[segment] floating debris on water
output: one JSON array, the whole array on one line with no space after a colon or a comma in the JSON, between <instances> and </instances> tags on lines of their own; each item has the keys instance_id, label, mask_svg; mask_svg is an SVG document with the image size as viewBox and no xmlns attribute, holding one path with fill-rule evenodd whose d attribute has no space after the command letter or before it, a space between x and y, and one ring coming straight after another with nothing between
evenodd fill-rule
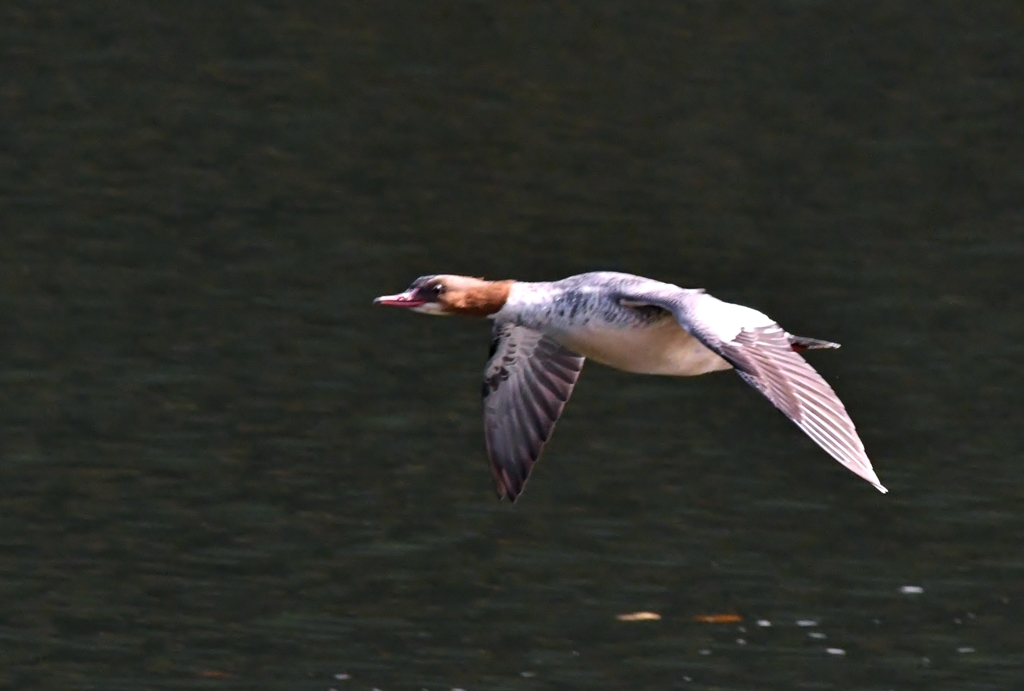
<instances>
[{"instance_id":1,"label":"floating debris on water","mask_svg":"<svg viewBox=\"0 0 1024 691\"><path fill-rule=\"evenodd\" d=\"M839 648L827 648L826 650L827 654L840 656L846 655L846 650Z\"/></svg>"},{"instance_id":2,"label":"floating debris on water","mask_svg":"<svg viewBox=\"0 0 1024 691\"><path fill-rule=\"evenodd\" d=\"M527 678L531 678L536 676L534 672L530 671L524 671L520 673L522 677Z\"/></svg>"},{"instance_id":3,"label":"floating debris on water","mask_svg":"<svg viewBox=\"0 0 1024 691\"><path fill-rule=\"evenodd\" d=\"M817 620L807 619L796 620L796 625L799 627L813 627L818 626L819 622Z\"/></svg>"},{"instance_id":4,"label":"floating debris on water","mask_svg":"<svg viewBox=\"0 0 1024 691\"><path fill-rule=\"evenodd\" d=\"M903 594L922 594L924 591L923 587L911 585L904 585L899 588L899 592Z\"/></svg>"},{"instance_id":5,"label":"floating debris on water","mask_svg":"<svg viewBox=\"0 0 1024 691\"><path fill-rule=\"evenodd\" d=\"M709 649L702 649L698 651L700 655L705 655L703 656L711 655L712 651Z\"/></svg>"},{"instance_id":6,"label":"floating debris on water","mask_svg":"<svg viewBox=\"0 0 1024 691\"><path fill-rule=\"evenodd\" d=\"M616 619L620 621L632 622L641 621L656 621L661 619L660 614L647 611L639 611L641 612L626 613L617 615Z\"/></svg>"},{"instance_id":7,"label":"floating debris on water","mask_svg":"<svg viewBox=\"0 0 1024 691\"><path fill-rule=\"evenodd\" d=\"M703 623L733 623L742 621L742 617L738 614L726 613L721 614L716 614L698 615L694 617L695 621Z\"/></svg>"},{"instance_id":8,"label":"floating debris on water","mask_svg":"<svg viewBox=\"0 0 1024 691\"><path fill-rule=\"evenodd\" d=\"M977 650L976 649L972 647L959 647L958 649L957 647L957 652L962 654L969 653L973 653Z\"/></svg>"},{"instance_id":9,"label":"floating debris on water","mask_svg":"<svg viewBox=\"0 0 1024 691\"><path fill-rule=\"evenodd\" d=\"M807 635L811 638L816 639L827 639L827 634L820 632L812 632Z\"/></svg>"},{"instance_id":10,"label":"floating debris on water","mask_svg":"<svg viewBox=\"0 0 1024 691\"><path fill-rule=\"evenodd\" d=\"M755 623L760 627L771 627L772 623L768 620L764 619L760 619Z\"/></svg>"},{"instance_id":11,"label":"floating debris on water","mask_svg":"<svg viewBox=\"0 0 1024 691\"><path fill-rule=\"evenodd\" d=\"M338 673L334 675L334 679L339 680L348 680L352 677L349 674L345 673Z\"/></svg>"},{"instance_id":12,"label":"floating debris on water","mask_svg":"<svg viewBox=\"0 0 1024 691\"><path fill-rule=\"evenodd\" d=\"M746 645L747 641L746 640L742 638L739 638L735 640L738 645Z\"/></svg>"}]
</instances>

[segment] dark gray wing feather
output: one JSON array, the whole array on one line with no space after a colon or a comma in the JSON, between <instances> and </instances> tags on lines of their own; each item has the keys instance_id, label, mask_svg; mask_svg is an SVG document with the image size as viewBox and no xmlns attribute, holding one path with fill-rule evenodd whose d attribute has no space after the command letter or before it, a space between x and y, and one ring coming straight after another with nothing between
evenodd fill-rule
<instances>
[{"instance_id":1,"label":"dark gray wing feather","mask_svg":"<svg viewBox=\"0 0 1024 691\"><path fill-rule=\"evenodd\" d=\"M682 327L733 366L742 378L766 397L821 447L844 466L872 484L881 492L887 491L880 483L845 406L831 387L794 349L791 335L764 315L749 308L720 301L704 292L679 290L673 294L622 294L621 299L633 303L654 304L672 312Z\"/></svg>"},{"instance_id":2,"label":"dark gray wing feather","mask_svg":"<svg viewBox=\"0 0 1024 691\"><path fill-rule=\"evenodd\" d=\"M536 331L509 323L497 323L494 328L490 358L485 369L482 393L485 436L492 475L499 498L506 496L512 501L516 500L571 394L584 362L584 358L562 346L552 339Z\"/></svg>"}]
</instances>

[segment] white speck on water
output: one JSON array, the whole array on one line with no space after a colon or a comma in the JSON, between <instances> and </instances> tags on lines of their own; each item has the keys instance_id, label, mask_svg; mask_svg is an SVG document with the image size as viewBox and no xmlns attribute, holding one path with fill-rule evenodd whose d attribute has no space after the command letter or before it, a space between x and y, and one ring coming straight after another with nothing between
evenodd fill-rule
<instances>
[{"instance_id":1,"label":"white speck on water","mask_svg":"<svg viewBox=\"0 0 1024 691\"><path fill-rule=\"evenodd\" d=\"M959 647L958 649L957 647L957 652L962 654L967 653L971 653L975 652L975 648L971 647Z\"/></svg>"},{"instance_id":2,"label":"white speck on water","mask_svg":"<svg viewBox=\"0 0 1024 691\"><path fill-rule=\"evenodd\" d=\"M536 676L534 672L530 671L523 671L522 673L521 671L521 676L525 678L531 678Z\"/></svg>"},{"instance_id":3,"label":"white speck on water","mask_svg":"<svg viewBox=\"0 0 1024 691\"><path fill-rule=\"evenodd\" d=\"M712 651L709 649L701 649L698 654L707 656L712 654Z\"/></svg>"},{"instance_id":4,"label":"white speck on water","mask_svg":"<svg viewBox=\"0 0 1024 691\"><path fill-rule=\"evenodd\" d=\"M693 681L692 680L692 678L688 676L683 676L683 680L687 682Z\"/></svg>"},{"instance_id":5,"label":"white speck on water","mask_svg":"<svg viewBox=\"0 0 1024 691\"><path fill-rule=\"evenodd\" d=\"M338 673L334 675L334 679L339 680L348 680L352 677L349 674L345 673Z\"/></svg>"},{"instance_id":6,"label":"white speck on water","mask_svg":"<svg viewBox=\"0 0 1024 691\"><path fill-rule=\"evenodd\" d=\"M796 625L800 627L812 627L817 626L819 622L816 620L806 619L796 620Z\"/></svg>"},{"instance_id":7,"label":"white speck on water","mask_svg":"<svg viewBox=\"0 0 1024 691\"><path fill-rule=\"evenodd\" d=\"M899 588L899 592L903 594L922 594L924 591L923 587L910 585L904 585Z\"/></svg>"},{"instance_id":8,"label":"white speck on water","mask_svg":"<svg viewBox=\"0 0 1024 691\"><path fill-rule=\"evenodd\" d=\"M846 650L839 648L826 648L826 652L831 655L836 655L841 656L846 655Z\"/></svg>"},{"instance_id":9,"label":"white speck on water","mask_svg":"<svg viewBox=\"0 0 1024 691\"><path fill-rule=\"evenodd\" d=\"M747 641L746 640L742 638L739 638L735 640L738 645L746 645Z\"/></svg>"},{"instance_id":10,"label":"white speck on water","mask_svg":"<svg viewBox=\"0 0 1024 691\"><path fill-rule=\"evenodd\" d=\"M827 638L827 635L825 633L817 632L812 632L808 634L809 638L822 640Z\"/></svg>"},{"instance_id":11,"label":"white speck on water","mask_svg":"<svg viewBox=\"0 0 1024 691\"><path fill-rule=\"evenodd\" d=\"M755 623L760 627L771 627L772 623L768 620L764 619L760 619Z\"/></svg>"}]
</instances>

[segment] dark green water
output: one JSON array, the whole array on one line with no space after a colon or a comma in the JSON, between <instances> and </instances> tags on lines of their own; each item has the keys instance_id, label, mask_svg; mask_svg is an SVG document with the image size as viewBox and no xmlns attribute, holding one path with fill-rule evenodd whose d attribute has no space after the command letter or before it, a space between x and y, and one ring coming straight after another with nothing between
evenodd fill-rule
<instances>
[{"instance_id":1,"label":"dark green water","mask_svg":"<svg viewBox=\"0 0 1024 691\"><path fill-rule=\"evenodd\" d=\"M451 2L10 2L0 7L0 687L35 689L296 689L323 690L744 689L1003 690L1024 684L1024 435L1021 431L1024 310L1024 15L1018 2L521 3ZM707 290L766 311L794 332L843 342L843 350L812 359L845 399L890 496L882 496L827 457L731 373L686 380L635 377L590 364L520 504L495 502L484 458L478 396L489 325L373 309L370 300L435 271L543 280L595 269L620 269ZM660 622L619 622L617 614L656 611ZM741 623L698 623L697 615L740 614Z\"/></svg>"}]
</instances>

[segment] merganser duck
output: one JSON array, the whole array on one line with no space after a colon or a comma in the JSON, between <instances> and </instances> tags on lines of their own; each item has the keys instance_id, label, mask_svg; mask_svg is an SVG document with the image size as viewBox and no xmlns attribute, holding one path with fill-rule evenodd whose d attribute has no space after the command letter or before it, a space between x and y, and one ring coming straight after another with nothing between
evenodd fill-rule
<instances>
[{"instance_id":1,"label":"merganser duck","mask_svg":"<svg viewBox=\"0 0 1024 691\"><path fill-rule=\"evenodd\" d=\"M420 276L402 293L378 297L374 302L432 315L465 315L490 318L494 322L490 355L485 370L482 394L486 445L497 494L515 502L571 394L586 357L627 372L676 376L692 376L730 368L767 398L830 455L883 493L887 492L878 479L846 409L831 387L798 353L806 349L839 348L836 343L791 335L765 314L750 308L718 300L701 289L687 289L635 275L611 272L591 272L551 282L490 281L458 275Z\"/></svg>"}]
</instances>

